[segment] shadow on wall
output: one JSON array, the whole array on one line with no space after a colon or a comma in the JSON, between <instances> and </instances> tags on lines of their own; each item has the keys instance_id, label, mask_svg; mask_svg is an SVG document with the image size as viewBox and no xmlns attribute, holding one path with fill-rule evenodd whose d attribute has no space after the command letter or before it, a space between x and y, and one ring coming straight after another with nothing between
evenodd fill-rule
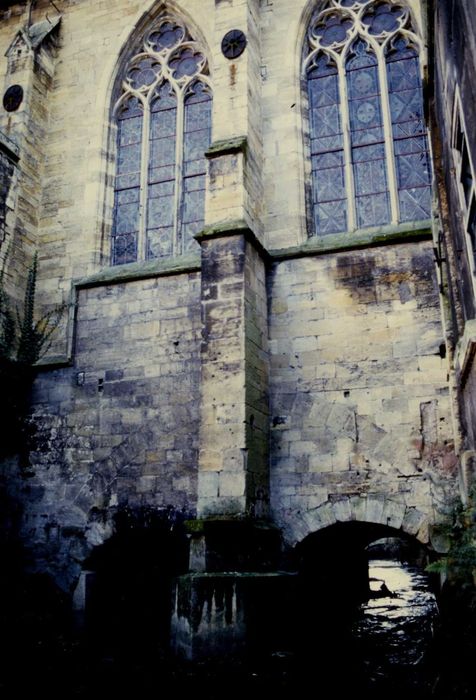
<instances>
[{"instance_id":1,"label":"shadow on wall","mask_svg":"<svg viewBox=\"0 0 476 700\"><path fill-rule=\"evenodd\" d=\"M187 570L188 560L188 543L183 530L184 513L178 513L171 508L160 512L147 508L123 508L115 516L115 534L104 544L94 550L86 563L87 569L93 573L84 627L79 631L71 610L71 597L59 588L45 571L33 571L28 550L23 547L18 535L22 512L21 507L0 497L1 528L0 533L0 622L2 633L0 644L1 659L0 692L16 694L22 689L50 688L60 686L77 673L81 673L74 682L74 689L94 677L97 663L112 657L117 663L127 658L129 668L138 658L159 660L168 649L171 604L170 583L172 577ZM49 565L45 557L44 568Z\"/></svg>"},{"instance_id":2,"label":"shadow on wall","mask_svg":"<svg viewBox=\"0 0 476 700\"><path fill-rule=\"evenodd\" d=\"M188 542L183 528L184 514L178 514L172 509L157 511L147 508L137 509L127 508L120 511L115 518L115 534L104 544L95 549L83 566L89 572L84 621L84 630L88 648L101 654L110 654L117 658L123 655L128 658L147 655L156 657L159 651L165 651L169 645L171 604L172 597L171 578L188 571Z\"/></svg>"}]
</instances>

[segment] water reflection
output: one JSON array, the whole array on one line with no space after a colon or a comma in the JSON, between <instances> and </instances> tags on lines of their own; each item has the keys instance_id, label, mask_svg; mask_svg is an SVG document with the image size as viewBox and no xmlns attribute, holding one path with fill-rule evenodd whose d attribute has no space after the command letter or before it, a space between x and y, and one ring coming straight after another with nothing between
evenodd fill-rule
<instances>
[{"instance_id":1,"label":"water reflection","mask_svg":"<svg viewBox=\"0 0 476 700\"><path fill-rule=\"evenodd\" d=\"M427 577L422 570L395 560L371 560L369 566L371 597L368 602L361 606L353 627L353 635L360 653L370 687L383 687L398 686L403 691L418 691L424 697L430 694L433 681L430 661L433 627L438 611L435 597L430 589ZM387 588L389 593L382 592L382 586Z\"/></svg>"}]
</instances>

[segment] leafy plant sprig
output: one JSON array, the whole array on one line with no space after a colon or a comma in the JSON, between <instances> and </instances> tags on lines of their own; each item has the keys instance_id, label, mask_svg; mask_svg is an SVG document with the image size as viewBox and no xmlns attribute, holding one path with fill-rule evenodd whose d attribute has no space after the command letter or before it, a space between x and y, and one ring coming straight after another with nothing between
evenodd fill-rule
<instances>
[{"instance_id":1,"label":"leafy plant sprig","mask_svg":"<svg viewBox=\"0 0 476 700\"><path fill-rule=\"evenodd\" d=\"M448 540L449 546L447 554L427 567L427 571L446 574L450 580L457 582L462 586L471 587L475 585L476 565L476 485L471 489L466 505L459 501L454 507L448 522L439 526L438 532Z\"/></svg>"},{"instance_id":2,"label":"leafy plant sprig","mask_svg":"<svg viewBox=\"0 0 476 700\"><path fill-rule=\"evenodd\" d=\"M39 320L35 321L35 304L38 263L36 252L32 264L28 271L22 314L17 308L16 320L11 308L11 303L6 292L4 283L7 255L0 271L0 358L6 361L32 366L45 354L51 345L51 337L59 323L64 307L58 306L41 316Z\"/></svg>"}]
</instances>

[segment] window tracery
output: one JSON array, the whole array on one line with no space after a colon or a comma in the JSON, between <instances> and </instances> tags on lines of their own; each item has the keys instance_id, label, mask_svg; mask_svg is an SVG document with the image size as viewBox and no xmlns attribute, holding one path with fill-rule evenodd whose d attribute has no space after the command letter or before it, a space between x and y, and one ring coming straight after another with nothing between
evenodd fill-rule
<instances>
[{"instance_id":1,"label":"window tracery","mask_svg":"<svg viewBox=\"0 0 476 700\"><path fill-rule=\"evenodd\" d=\"M204 53L179 20L163 14L146 33L137 51L127 62L120 76L119 93L112 110L117 128L117 144L114 213L111 258L114 265L149 259L181 255L197 245L193 237L202 228L204 219L205 171L205 152L210 142L211 120L211 92L208 65Z\"/></svg>"},{"instance_id":2,"label":"window tracery","mask_svg":"<svg viewBox=\"0 0 476 700\"><path fill-rule=\"evenodd\" d=\"M304 55L304 72L308 93L312 192L313 229L319 235L344 232L366 227L427 219L431 213L431 171L423 108L423 100L419 60L420 41L413 26L409 8L401 2L390 0L329 0L310 21Z\"/></svg>"}]
</instances>

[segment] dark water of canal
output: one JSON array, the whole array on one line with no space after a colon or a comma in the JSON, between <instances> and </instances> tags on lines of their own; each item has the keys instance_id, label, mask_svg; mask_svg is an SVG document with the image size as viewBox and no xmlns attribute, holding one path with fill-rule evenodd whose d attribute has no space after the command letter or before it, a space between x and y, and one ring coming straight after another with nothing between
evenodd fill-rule
<instances>
[{"instance_id":1,"label":"dark water of canal","mask_svg":"<svg viewBox=\"0 0 476 700\"><path fill-rule=\"evenodd\" d=\"M370 588L374 597L360 607L354 622L352 630L356 651L363 664L365 686L376 694L381 690L384 697L391 690L394 694L397 689L405 696L430 697L435 692L438 684L438 670L435 663L433 651L435 628L438 623L438 610L436 600L429 586L428 578L419 568L393 560L374 560L369 563ZM389 590L382 591L382 586Z\"/></svg>"},{"instance_id":2,"label":"dark water of canal","mask_svg":"<svg viewBox=\"0 0 476 700\"><path fill-rule=\"evenodd\" d=\"M465 692L454 693L441 683L441 654L436 653L434 633L439 624L437 603L422 569L394 560L370 561L369 572L373 594L369 600L351 611L345 601L320 601L317 613L301 621L302 645L295 648L277 643L274 649L263 652L260 659L243 665L215 662L192 667L178 665L149 645L150 653L133 653L141 648L140 640L131 639L129 649L117 655L103 654L94 659L80 648L65 644L53 657L46 649L38 649L35 658L27 660L29 667L10 675L10 683L3 685L2 699L22 697L27 687L48 693L48 697L77 698L110 697L128 695L138 700L172 695L176 698L203 697L209 700L289 697L293 699L337 700L358 697L383 700L457 700L475 697Z\"/></svg>"}]
</instances>

